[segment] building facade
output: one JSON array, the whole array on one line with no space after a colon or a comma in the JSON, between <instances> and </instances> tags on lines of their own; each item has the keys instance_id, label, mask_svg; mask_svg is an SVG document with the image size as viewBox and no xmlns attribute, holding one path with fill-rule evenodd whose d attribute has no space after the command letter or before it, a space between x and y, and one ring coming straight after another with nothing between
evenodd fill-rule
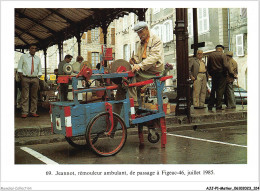
<instances>
[{"instance_id":1,"label":"building facade","mask_svg":"<svg viewBox=\"0 0 260 191\"><path fill-rule=\"evenodd\" d=\"M221 44L225 46L225 50L231 50L234 54L234 58L238 64L238 80L239 84L242 88L247 89L247 8L197 8L198 34L198 42L205 42L205 47L200 47L205 53L214 51L216 45ZM165 63L173 64L174 68L169 74L174 76L176 79L176 41L174 33L175 21L176 19L175 8L149 8L146 12L145 18L151 31L155 34L160 37L163 42ZM134 25L138 22L138 16L131 12L130 14L115 20L108 26L107 41L107 47L111 47L113 50L113 55L114 59L124 59L128 61L132 55L137 49L137 43L140 39L133 30ZM102 45L104 45L104 36L101 28L96 28L83 33L81 40L81 56L92 65L92 68L95 68L96 64L100 62L102 50ZM47 51L47 73L53 73L54 69L58 67L59 59L58 45L49 47ZM63 42L63 58L66 54L70 54L73 56L72 63L75 62L78 54L78 46L76 38L73 38ZM193 30L193 9L188 9L188 26L189 40L188 38L189 55L193 57L193 49L190 48L194 41ZM16 52L15 55L15 68L17 67L19 59L22 53ZM42 51L35 53L41 58L43 68L44 66L44 55Z\"/></svg>"}]
</instances>

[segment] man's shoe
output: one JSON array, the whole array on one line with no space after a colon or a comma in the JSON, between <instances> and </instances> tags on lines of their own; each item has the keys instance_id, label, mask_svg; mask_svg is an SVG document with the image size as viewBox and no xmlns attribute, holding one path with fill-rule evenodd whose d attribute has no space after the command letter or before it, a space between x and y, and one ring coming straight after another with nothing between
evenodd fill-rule
<instances>
[{"instance_id":1,"label":"man's shoe","mask_svg":"<svg viewBox=\"0 0 260 191\"><path fill-rule=\"evenodd\" d=\"M194 107L194 109L200 109L200 107Z\"/></svg>"},{"instance_id":2,"label":"man's shoe","mask_svg":"<svg viewBox=\"0 0 260 191\"><path fill-rule=\"evenodd\" d=\"M34 117L39 117L39 115L35 113L36 114L32 114L29 116Z\"/></svg>"},{"instance_id":3,"label":"man's shoe","mask_svg":"<svg viewBox=\"0 0 260 191\"><path fill-rule=\"evenodd\" d=\"M22 113L21 118L27 118L27 114L23 114Z\"/></svg>"},{"instance_id":4,"label":"man's shoe","mask_svg":"<svg viewBox=\"0 0 260 191\"><path fill-rule=\"evenodd\" d=\"M225 109L222 108L216 108L216 111L221 111Z\"/></svg>"},{"instance_id":5,"label":"man's shoe","mask_svg":"<svg viewBox=\"0 0 260 191\"><path fill-rule=\"evenodd\" d=\"M205 107L204 106L200 106L199 109L204 109Z\"/></svg>"}]
</instances>

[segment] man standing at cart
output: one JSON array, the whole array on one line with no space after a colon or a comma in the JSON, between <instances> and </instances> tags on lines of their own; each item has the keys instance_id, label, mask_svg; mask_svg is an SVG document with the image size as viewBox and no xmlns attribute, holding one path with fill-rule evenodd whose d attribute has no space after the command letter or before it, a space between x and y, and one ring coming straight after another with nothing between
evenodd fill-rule
<instances>
[{"instance_id":1,"label":"man standing at cart","mask_svg":"<svg viewBox=\"0 0 260 191\"><path fill-rule=\"evenodd\" d=\"M63 61L60 62L58 66L58 75L64 75L66 74L63 69L63 68L66 63L70 63L73 57L70 55L66 55ZM63 101L67 101L68 99L67 100L68 90L68 84L62 83L60 85L60 92L61 92L60 96L60 100Z\"/></svg>"},{"instance_id":2,"label":"man standing at cart","mask_svg":"<svg viewBox=\"0 0 260 191\"><path fill-rule=\"evenodd\" d=\"M40 116L36 113L37 111L37 103L39 84L39 78L42 74L42 72L41 61L39 57L34 54L37 50L37 46L32 44L29 48L29 53L25 54L23 54L20 58L18 65L18 73L21 80L22 91L21 96L21 102L22 112L21 117L26 119L29 114L33 117L38 117Z\"/></svg>"},{"instance_id":3,"label":"man standing at cart","mask_svg":"<svg viewBox=\"0 0 260 191\"><path fill-rule=\"evenodd\" d=\"M217 98L216 109L218 111L223 110L222 105L223 94L224 94L226 83L226 74L228 66L227 65L227 60L226 56L223 52L224 50L224 46L222 45L217 45L216 47L216 51L213 52L209 55L207 65L208 72L209 74L212 78L212 87L208 104L208 110L211 111L214 106L215 102L215 92L216 94L216 100Z\"/></svg>"},{"instance_id":4,"label":"man standing at cart","mask_svg":"<svg viewBox=\"0 0 260 191\"><path fill-rule=\"evenodd\" d=\"M140 39L137 46L137 53L131 58L129 62L132 66L132 71L136 73L136 75L133 80L132 83L143 81L150 79L156 76L157 75L162 75L164 68L164 57L163 44L159 37L149 31L147 23L143 21L141 21L135 25L133 30L137 33ZM129 94L130 98L134 98L135 107L136 106L138 106L137 99L137 91L136 87L131 87L133 88L129 88ZM118 90L116 96L116 100L124 99L125 97L125 92L121 90Z\"/></svg>"}]
</instances>

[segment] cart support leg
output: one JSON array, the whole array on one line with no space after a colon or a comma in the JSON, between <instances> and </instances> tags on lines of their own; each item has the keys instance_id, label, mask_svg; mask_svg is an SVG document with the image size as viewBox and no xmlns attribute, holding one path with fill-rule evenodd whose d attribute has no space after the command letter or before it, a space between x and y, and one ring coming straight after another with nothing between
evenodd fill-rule
<instances>
[{"instance_id":1,"label":"cart support leg","mask_svg":"<svg viewBox=\"0 0 260 191\"><path fill-rule=\"evenodd\" d=\"M144 143L143 130L143 126L139 126L138 124L138 133L140 145L143 145Z\"/></svg>"},{"instance_id":2,"label":"cart support leg","mask_svg":"<svg viewBox=\"0 0 260 191\"><path fill-rule=\"evenodd\" d=\"M165 148L166 142L167 142L166 133L166 126L165 117L161 117L163 118L160 118L161 132L161 148Z\"/></svg>"}]
</instances>

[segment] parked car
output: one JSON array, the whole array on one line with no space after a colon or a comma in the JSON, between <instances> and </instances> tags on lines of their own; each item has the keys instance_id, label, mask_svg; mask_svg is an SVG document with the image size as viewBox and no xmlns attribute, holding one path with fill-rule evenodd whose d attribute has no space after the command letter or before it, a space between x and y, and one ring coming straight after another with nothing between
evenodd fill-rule
<instances>
[{"instance_id":1,"label":"parked car","mask_svg":"<svg viewBox=\"0 0 260 191\"><path fill-rule=\"evenodd\" d=\"M247 105L247 91L242 88L237 86L238 85L233 85L234 91L235 96L236 104L240 104Z\"/></svg>"},{"instance_id":2,"label":"parked car","mask_svg":"<svg viewBox=\"0 0 260 191\"><path fill-rule=\"evenodd\" d=\"M236 104L247 105L247 91L244 89L240 87L239 88L236 84L235 85L236 81L233 85L234 92L235 96ZM211 79L209 79L207 83L207 87L206 98L205 103L207 104L209 99L212 85ZM223 103L225 103L224 97L223 99Z\"/></svg>"},{"instance_id":3,"label":"parked car","mask_svg":"<svg viewBox=\"0 0 260 191\"><path fill-rule=\"evenodd\" d=\"M247 91L240 87L239 87L235 84L233 85L234 91L235 96L236 104L240 104L247 105ZM177 103L177 86L170 86L168 87L166 86L163 92L163 97L167 97L170 103ZM207 83L206 99L205 102L207 104L209 100L212 84L211 77ZM191 90L191 103L193 103L192 100L192 87ZM225 103L224 98L223 99L223 103Z\"/></svg>"}]
</instances>

